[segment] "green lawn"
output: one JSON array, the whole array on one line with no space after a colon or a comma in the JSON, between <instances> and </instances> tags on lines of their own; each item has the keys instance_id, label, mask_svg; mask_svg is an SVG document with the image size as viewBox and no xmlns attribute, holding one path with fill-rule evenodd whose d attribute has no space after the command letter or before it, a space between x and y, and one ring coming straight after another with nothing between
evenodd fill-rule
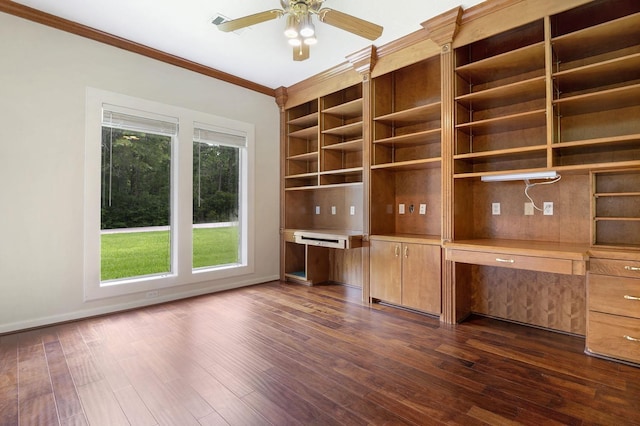
<instances>
[{"instance_id":1,"label":"green lawn","mask_svg":"<svg viewBox=\"0 0 640 426\"><path fill-rule=\"evenodd\" d=\"M170 254L169 231L146 232L105 234L101 236L101 281L170 272ZM224 227L222 228L197 228L193 230L193 267L196 268L234 263L238 262L238 227Z\"/></svg>"}]
</instances>

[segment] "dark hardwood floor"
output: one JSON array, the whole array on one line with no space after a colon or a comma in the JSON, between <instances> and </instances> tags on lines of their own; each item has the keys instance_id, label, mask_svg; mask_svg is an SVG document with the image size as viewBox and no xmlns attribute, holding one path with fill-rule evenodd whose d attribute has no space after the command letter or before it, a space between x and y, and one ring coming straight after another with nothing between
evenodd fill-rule
<instances>
[{"instance_id":1,"label":"dark hardwood floor","mask_svg":"<svg viewBox=\"0 0 640 426\"><path fill-rule=\"evenodd\" d=\"M382 305L362 306L359 291L341 286L305 286L277 282L0 337L0 420L3 425L209 425L456 424L573 424L640 425L640 369L583 355L584 339L483 318L474 318L457 326L447 326L432 318Z\"/></svg>"}]
</instances>

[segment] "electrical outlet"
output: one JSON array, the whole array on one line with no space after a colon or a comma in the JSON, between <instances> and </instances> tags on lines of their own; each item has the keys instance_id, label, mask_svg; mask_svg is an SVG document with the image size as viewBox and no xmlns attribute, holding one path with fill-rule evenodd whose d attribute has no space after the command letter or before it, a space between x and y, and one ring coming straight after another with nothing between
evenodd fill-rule
<instances>
[{"instance_id":1,"label":"electrical outlet","mask_svg":"<svg viewBox=\"0 0 640 426\"><path fill-rule=\"evenodd\" d=\"M331 213L332 215L336 215L337 211L336 206L331 206Z\"/></svg>"},{"instance_id":2,"label":"electrical outlet","mask_svg":"<svg viewBox=\"0 0 640 426\"><path fill-rule=\"evenodd\" d=\"M158 290L154 290L152 291L148 291L145 296L147 298L154 298L159 296L159 292Z\"/></svg>"},{"instance_id":3,"label":"electrical outlet","mask_svg":"<svg viewBox=\"0 0 640 426\"><path fill-rule=\"evenodd\" d=\"M492 206L492 215L499 215L501 214L501 210L500 203L492 203L491 208Z\"/></svg>"},{"instance_id":4,"label":"electrical outlet","mask_svg":"<svg viewBox=\"0 0 640 426\"><path fill-rule=\"evenodd\" d=\"M524 204L524 215L534 215L534 210L533 203L529 202L525 203Z\"/></svg>"},{"instance_id":5,"label":"electrical outlet","mask_svg":"<svg viewBox=\"0 0 640 426\"><path fill-rule=\"evenodd\" d=\"M419 214L421 215L425 215L426 213L426 204L420 204L419 207Z\"/></svg>"},{"instance_id":6,"label":"electrical outlet","mask_svg":"<svg viewBox=\"0 0 640 426\"><path fill-rule=\"evenodd\" d=\"M543 205L543 214L546 215L553 215L553 202L544 202Z\"/></svg>"},{"instance_id":7,"label":"electrical outlet","mask_svg":"<svg viewBox=\"0 0 640 426\"><path fill-rule=\"evenodd\" d=\"M405 214L405 204L399 204L398 210L399 214Z\"/></svg>"},{"instance_id":8,"label":"electrical outlet","mask_svg":"<svg viewBox=\"0 0 640 426\"><path fill-rule=\"evenodd\" d=\"M355 206L350 206L350 210L349 211L351 216L355 215Z\"/></svg>"},{"instance_id":9,"label":"electrical outlet","mask_svg":"<svg viewBox=\"0 0 640 426\"><path fill-rule=\"evenodd\" d=\"M320 206L315 206L315 214L318 215L320 214Z\"/></svg>"}]
</instances>

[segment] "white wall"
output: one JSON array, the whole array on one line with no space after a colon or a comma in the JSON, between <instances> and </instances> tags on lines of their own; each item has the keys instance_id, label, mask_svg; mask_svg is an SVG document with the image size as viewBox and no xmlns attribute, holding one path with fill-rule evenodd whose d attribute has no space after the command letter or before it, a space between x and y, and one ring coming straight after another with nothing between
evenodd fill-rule
<instances>
[{"instance_id":1,"label":"white wall","mask_svg":"<svg viewBox=\"0 0 640 426\"><path fill-rule=\"evenodd\" d=\"M85 93L87 86L204 112L254 124L256 133L255 150L256 261L254 274L234 279L195 284L162 291L156 302L276 279L278 274L279 148L278 109L273 98L157 61L5 14L0 13L0 333L149 304L142 294L83 303L83 177Z\"/></svg>"}]
</instances>

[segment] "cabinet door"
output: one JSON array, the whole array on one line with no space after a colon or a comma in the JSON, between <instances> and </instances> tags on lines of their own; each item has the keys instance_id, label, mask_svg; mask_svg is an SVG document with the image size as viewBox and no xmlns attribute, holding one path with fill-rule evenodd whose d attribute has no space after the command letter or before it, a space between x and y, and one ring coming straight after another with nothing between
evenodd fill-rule
<instances>
[{"instance_id":1,"label":"cabinet door","mask_svg":"<svg viewBox=\"0 0 640 426\"><path fill-rule=\"evenodd\" d=\"M402 250L401 243L382 241L371 241L370 248L370 291L371 297L395 304L401 304L402 300L401 273L402 275Z\"/></svg>"},{"instance_id":2,"label":"cabinet door","mask_svg":"<svg viewBox=\"0 0 640 426\"><path fill-rule=\"evenodd\" d=\"M403 246L403 269L402 273L403 279L402 305L411 308L431 313L437 314L441 314L441 249L439 246L418 244L412 244L405 243Z\"/></svg>"}]
</instances>

